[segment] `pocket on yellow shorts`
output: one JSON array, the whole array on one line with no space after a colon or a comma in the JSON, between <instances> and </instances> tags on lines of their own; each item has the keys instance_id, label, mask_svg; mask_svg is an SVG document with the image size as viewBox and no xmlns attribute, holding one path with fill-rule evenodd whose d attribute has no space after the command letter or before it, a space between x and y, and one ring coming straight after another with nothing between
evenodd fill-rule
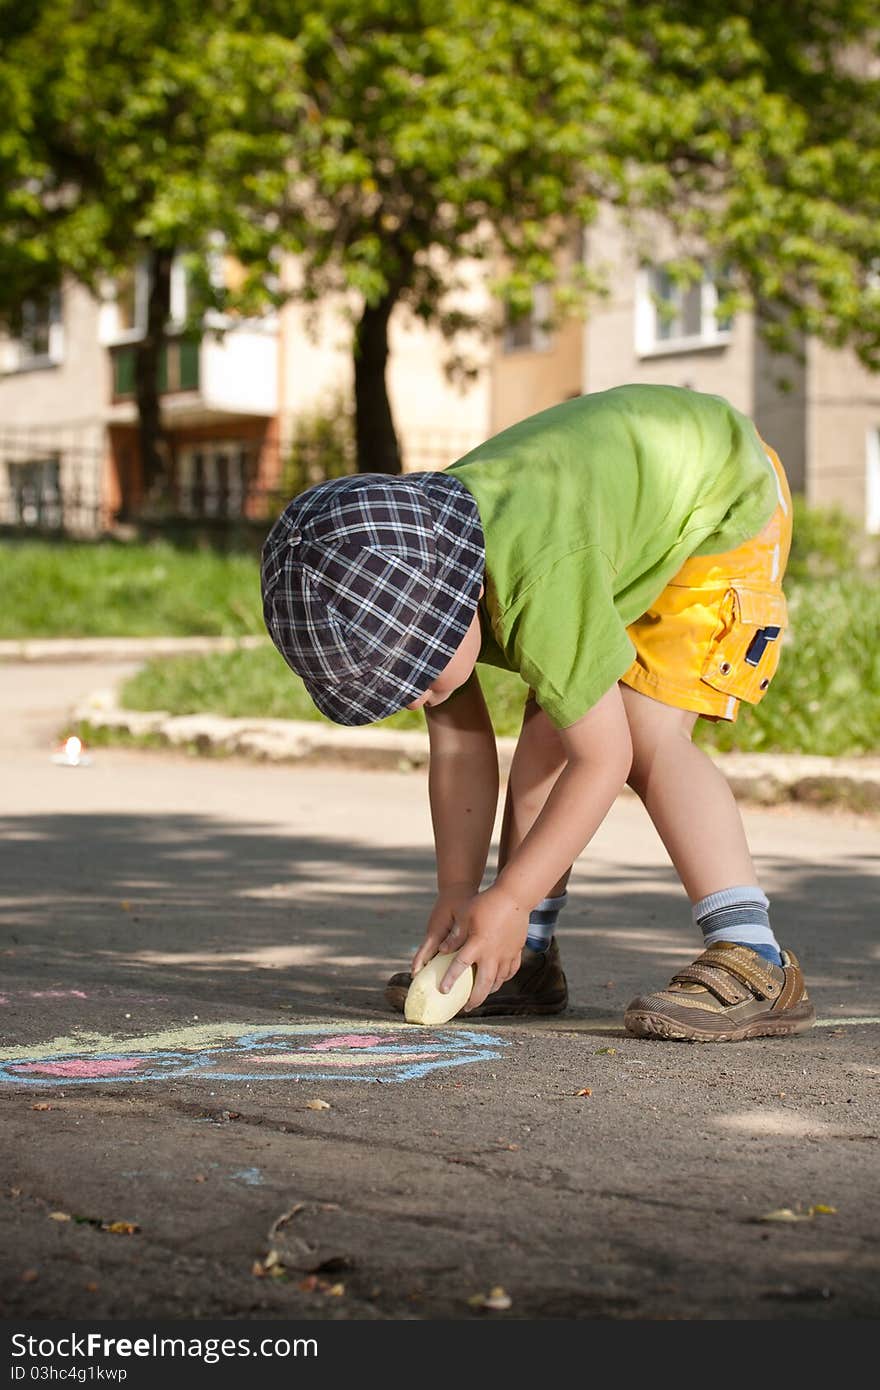
<instances>
[{"instance_id":1,"label":"pocket on yellow shorts","mask_svg":"<svg viewBox=\"0 0 880 1390\"><path fill-rule=\"evenodd\" d=\"M714 690L750 704L757 704L766 692L778 668L783 635L788 623L786 598L780 590L766 590L732 582L720 603L718 628L710 644L701 672L701 680Z\"/></svg>"}]
</instances>

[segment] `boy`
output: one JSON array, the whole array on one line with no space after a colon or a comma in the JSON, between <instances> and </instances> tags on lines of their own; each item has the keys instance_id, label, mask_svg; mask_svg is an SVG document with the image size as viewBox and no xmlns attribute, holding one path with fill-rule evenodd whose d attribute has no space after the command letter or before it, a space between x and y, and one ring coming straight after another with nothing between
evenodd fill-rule
<instances>
[{"instance_id":1,"label":"boy","mask_svg":"<svg viewBox=\"0 0 880 1390\"><path fill-rule=\"evenodd\" d=\"M440 473L393 476L363 474L317 485L291 501L265 541L262 571L265 622L275 643L325 716L350 726L378 720L401 708L425 709L430 741L429 794L436 846L438 894L413 971L439 951L457 951L441 989L472 963L476 980L465 1012L478 1016L559 1012L568 1000L555 933L570 870L627 782L642 799L689 896L705 950L664 988L632 1000L624 1024L636 1036L716 1041L789 1034L809 1028L815 1017L797 960L776 942L733 795L714 763L690 742L696 717L735 720L740 702L758 703L774 675L787 616L781 584L791 537L791 502L782 467L749 420L720 397L667 386L629 385L567 401L504 430ZM496 880L481 892L500 785L494 736L475 670L478 660L518 671L530 689L509 779ZM392 977L385 998L401 1010L411 975Z\"/></svg>"}]
</instances>

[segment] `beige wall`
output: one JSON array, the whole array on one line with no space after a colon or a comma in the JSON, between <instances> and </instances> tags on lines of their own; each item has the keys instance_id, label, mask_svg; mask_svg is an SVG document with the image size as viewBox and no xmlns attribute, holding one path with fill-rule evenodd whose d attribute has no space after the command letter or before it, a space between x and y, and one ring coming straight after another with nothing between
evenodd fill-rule
<instances>
[{"instance_id":1,"label":"beige wall","mask_svg":"<svg viewBox=\"0 0 880 1390\"><path fill-rule=\"evenodd\" d=\"M595 301L584 327L584 392L594 392L633 382L672 385L723 395L736 407L751 416L755 402L752 363L754 333L751 317L744 314L735 319L729 344L686 351L669 350L640 356L636 349L636 290L638 259L612 214L606 211L589 231L586 241L586 256L592 271L604 270L610 290L609 297ZM673 253L657 234L658 260Z\"/></svg>"},{"instance_id":2,"label":"beige wall","mask_svg":"<svg viewBox=\"0 0 880 1390\"><path fill-rule=\"evenodd\" d=\"M542 350L522 349L505 351L500 343L496 349L491 371L491 432L495 433L528 416L582 393L584 337L581 320L569 319L552 333L548 346Z\"/></svg>"},{"instance_id":3,"label":"beige wall","mask_svg":"<svg viewBox=\"0 0 880 1390\"><path fill-rule=\"evenodd\" d=\"M406 467L410 470L444 467L486 437L490 424L490 347L475 336L459 345L479 369L476 379L462 385L448 378L445 368L451 350L438 331L428 328L401 307L392 316L389 334L390 353L387 378L390 401ZM329 410L339 398L350 399L353 390L352 325L343 315L341 302L329 302L310 318L303 307L292 303L283 310L282 327L280 411L285 432L298 412Z\"/></svg>"},{"instance_id":4,"label":"beige wall","mask_svg":"<svg viewBox=\"0 0 880 1390\"><path fill-rule=\"evenodd\" d=\"M781 356L770 351L756 331L754 338L753 372L754 376L754 402L753 417L760 434L775 450L781 459L792 491L805 493L807 465L806 401L808 373L806 363L793 356Z\"/></svg>"},{"instance_id":5,"label":"beige wall","mask_svg":"<svg viewBox=\"0 0 880 1390\"><path fill-rule=\"evenodd\" d=\"M63 349L60 364L0 374L0 427L3 431L24 429L57 431L60 426L73 430L99 421L110 400L110 365L108 356L98 339L98 303L81 286L70 284L62 296Z\"/></svg>"},{"instance_id":6,"label":"beige wall","mask_svg":"<svg viewBox=\"0 0 880 1390\"><path fill-rule=\"evenodd\" d=\"M823 505L837 503L864 524L866 497L867 437L870 431L880 431L880 375L870 373L859 364L854 354L833 349L813 341L809 348L810 386L808 409L808 455L807 496L812 503Z\"/></svg>"}]
</instances>

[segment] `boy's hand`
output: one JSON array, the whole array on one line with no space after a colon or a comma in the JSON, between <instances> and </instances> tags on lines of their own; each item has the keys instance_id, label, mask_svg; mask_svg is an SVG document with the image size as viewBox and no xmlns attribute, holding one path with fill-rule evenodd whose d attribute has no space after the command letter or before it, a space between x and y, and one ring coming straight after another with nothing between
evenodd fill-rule
<instances>
[{"instance_id":1,"label":"boy's hand","mask_svg":"<svg viewBox=\"0 0 880 1390\"><path fill-rule=\"evenodd\" d=\"M459 953L440 983L440 992L447 993L459 976L472 964L476 971L475 983L464 1012L468 1012L482 1004L486 997L514 975L521 965L521 952L528 930L529 909L521 907L502 889L494 885L482 893L459 897L454 901L445 894L439 898L430 921L426 940L412 963L414 971L439 951Z\"/></svg>"},{"instance_id":2,"label":"boy's hand","mask_svg":"<svg viewBox=\"0 0 880 1390\"><path fill-rule=\"evenodd\" d=\"M461 918L466 918L468 905L474 897L474 888L469 882L450 886L439 892L430 916L424 941L413 958L411 969L413 975L438 953L453 953L465 941L465 934L460 924Z\"/></svg>"}]
</instances>

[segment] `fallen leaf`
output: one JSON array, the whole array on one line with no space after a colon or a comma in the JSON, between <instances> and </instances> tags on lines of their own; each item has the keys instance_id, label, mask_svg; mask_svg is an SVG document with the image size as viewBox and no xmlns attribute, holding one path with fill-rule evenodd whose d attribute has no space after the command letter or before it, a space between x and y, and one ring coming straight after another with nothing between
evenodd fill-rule
<instances>
[{"instance_id":1,"label":"fallen leaf","mask_svg":"<svg viewBox=\"0 0 880 1390\"><path fill-rule=\"evenodd\" d=\"M132 905L130 901L126 900L122 900L120 904L122 910L127 912L131 911Z\"/></svg>"},{"instance_id":2,"label":"fallen leaf","mask_svg":"<svg viewBox=\"0 0 880 1390\"><path fill-rule=\"evenodd\" d=\"M503 1311L509 1309L512 1305L512 1300L503 1287L499 1285L492 1288L487 1296L481 1292L472 1296L467 1300L469 1306L488 1309L494 1311Z\"/></svg>"},{"instance_id":3,"label":"fallen leaf","mask_svg":"<svg viewBox=\"0 0 880 1390\"><path fill-rule=\"evenodd\" d=\"M31 1105L31 1109L37 1111L48 1111L53 1108L50 1104L43 1102L39 1102Z\"/></svg>"},{"instance_id":4,"label":"fallen leaf","mask_svg":"<svg viewBox=\"0 0 880 1390\"><path fill-rule=\"evenodd\" d=\"M99 1291L99 1287L98 1283L91 1281L84 1285L84 1290L91 1293L95 1293Z\"/></svg>"},{"instance_id":5,"label":"fallen leaf","mask_svg":"<svg viewBox=\"0 0 880 1390\"><path fill-rule=\"evenodd\" d=\"M339 1297L343 1296L345 1291L345 1287L343 1283L334 1283L326 1289L328 1296Z\"/></svg>"},{"instance_id":6,"label":"fallen leaf","mask_svg":"<svg viewBox=\"0 0 880 1390\"><path fill-rule=\"evenodd\" d=\"M616 1055L617 1049L613 1047L603 1047L605 1048L598 1049L595 1055Z\"/></svg>"},{"instance_id":7,"label":"fallen leaf","mask_svg":"<svg viewBox=\"0 0 880 1390\"><path fill-rule=\"evenodd\" d=\"M319 1204L319 1210L327 1212L337 1211L341 1210L340 1204L333 1202L325 1202Z\"/></svg>"},{"instance_id":8,"label":"fallen leaf","mask_svg":"<svg viewBox=\"0 0 880 1390\"><path fill-rule=\"evenodd\" d=\"M69 1213L61 1211L56 1211L49 1213L49 1218L57 1222L67 1222L72 1219Z\"/></svg>"},{"instance_id":9,"label":"fallen leaf","mask_svg":"<svg viewBox=\"0 0 880 1390\"><path fill-rule=\"evenodd\" d=\"M586 1087L577 1091L575 1095L579 1097L588 1097L592 1095L592 1091L591 1088L586 1088Z\"/></svg>"},{"instance_id":10,"label":"fallen leaf","mask_svg":"<svg viewBox=\"0 0 880 1390\"><path fill-rule=\"evenodd\" d=\"M313 1099L305 1102L305 1108L315 1111L329 1110L331 1107L329 1103L321 1099Z\"/></svg>"},{"instance_id":11,"label":"fallen leaf","mask_svg":"<svg viewBox=\"0 0 880 1390\"><path fill-rule=\"evenodd\" d=\"M822 1215L829 1214L836 1214L837 1210L835 1207L823 1204L815 1204L809 1208L809 1215L818 1214Z\"/></svg>"},{"instance_id":12,"label":"fallen leaf","mask_svg":"<svg viewBox=\"0 0 880 1390\"><path fill-rule=\"evenodd\" d=\"M137 1223L121 1220L101 1224L101 1228L109 1233L129 1235L134 1234L139 1232L141 1228Z\"/></svg>"},{"instance_id":13,"label":"fallen leaf","mask_svg":"<svg viewBox=\"0 0 880 1390\"><path fill-rule=\"evenodd\" d=\"M9 1194L14 1197L20 1196L22 1192L22 1189L17 1187L11 1187L9 1190Z\"/></svg>"},{"instance_id":14,"label":"fallen leaf","mask_svg":"<svg viewBox=\"0 0 880 1390\"><path fill-rule=\"evenodd\" d=\"M197 1183L204 1183L206 1180L206 1176L202 1173L195 1175L194 1181Z\"/></svg>"},{"instance_id":15,"label":"fallen leaf","mask_svg":"<svg viewBox=\"0 0 880 1390\"><path fill-rule=\"evenodd\" d=\"M38 1280L39 1276L39 1271L35 1268L27 1268L22 1273L20 1277L22 1283L32 1283Z\"/></svg>"},{"instance_id":16,"label":"fallen leaf","mask_svg":"<svg viewBox=\"0 0 880 1390\"><path fill-rule=\"evenodd\" d=\"M757 1218L758 1222L767 1222L790 1223L812 1220L812 1212L796 1212L790 1208L779 1208L771 1211Z\"/></svg>"},{"instance_id":17,"label":"fallen leaf","mask_svg":"<svg viewBox=\"0 0 880 1390\"><path fill-rule=\"evenodd\" d=\"M506 1310L512 1306L512 1300L505 1290L502 1286L494 1286L485 1302L485 1307L495 1310Z\"/></svg>"}]
</instances>

